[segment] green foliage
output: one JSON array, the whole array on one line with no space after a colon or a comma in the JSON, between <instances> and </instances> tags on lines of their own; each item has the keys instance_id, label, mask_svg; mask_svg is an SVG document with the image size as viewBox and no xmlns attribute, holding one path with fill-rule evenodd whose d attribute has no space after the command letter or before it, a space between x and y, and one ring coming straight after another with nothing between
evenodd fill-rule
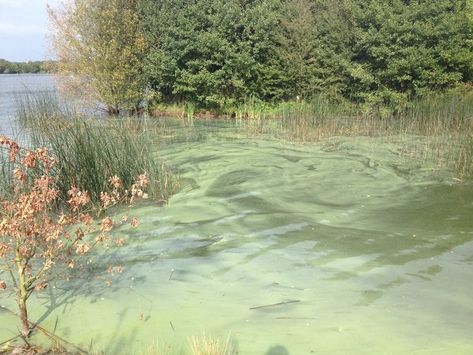
<instances>
[{"instance_id":1,"label":"green foliage","mask_svg":"<svg viewBox=\"0 0 473 355\"><path fill-rule=\"evenodd\" d=\"M294 100L310 100L320 94L337 98L341 96L372 109L400 109L411 100L433 92L440 92L473 80L473 8L471 0L412 1L408 0L266 0L259 1L231 0L135 0L131 2L95 0L75 0L77 20L64 22L71 25L73 37L57 48L77 56L79 65L74 70L93 79L102 100L111 107L128 106L150 98L161 104L189 102L198 109L224 110L228 107L237 107L251 100L271 103Z\"/></svg>"},{"instance_id":2,"label":"green foliage","mask_svg":"<svg viewBox=\"0 0 473 355\"><path fill-rule=\"evenodd\" d=\"M294 98L304 98L311 97L316 91L321 89L318 82L319 70L319 65L315 62L319 55L319 47L315 35L316 24L313 12L313 3L309 0L290 0L285 3L284 8L285 17L283 16L281 25L283 30L281 34L278 49L278 54L287 77L287 96Z\"/></svg>"},{"instance_id":3,"label":"green foliage","mask_svg":"<svg viewBox=\"0 0 473 355\"><path fill-rule=\"evenodd\" d=\"M84 117L70 108L61 107L54 98L48 95L40 96L30 96L18 98L18 107L17 118L25 128L30 128L29 140L32 147L47 147L51 149L58 161L55 172L58 188L63 198L67 198L67 192L71 186L75 186L90 193L91 200L95 203L100 203L100 192L110 192L111 188L108 178L116 174L123 182L123 186L129 189L137 175L146 173L150 181L150 195L160 201L166 201L173 192L176 185L176 181L169 170L153 152L153 141L150 133L152 127L147 127L145 122L134 118L99 120ZM0 171L0 176L6 176L7 171ZM0 193L3 185L0 184Z\"/></svg>"},{"instance_id":4,"label":"green foliage","mask_svg":"<svg viewBox=\"0 0 473 355\"><path fill-rule=\"evenodd\" d=\"M41 61L16 62L10 62L4 59L0 59L0 74L16 74L29 73L33 74L47 72L51 71L52 67L51 62Z\"/></svg>"},{"instance_id":5,"label":"green foliage","mask_svg":"<svg viewBox=\"0 0 473 355\"><path fill-rule=\"evenodd\" d=\"M107 107L107 111L112 114L117 114L122 110L134 111L138 110L146 94L143 72L143 59L148 47L141 30L141 25L138 13L139 0L77 0L66 4L63 8L49 11L54 30L52 41L55 53L59 60L58 69L65 83L64 88L77 96L89 95L94 99L100 101Z\"/></svg>"},{"instance_id":6,"label":"green foliage","mask_svg":"<svg viewBox=\"0 0 473 355\"><path fill-rule=\"evenodd\" d=\"M350 58L350 76L346 93L358 100L386 104L395 104L421 95L428 91L440 91L453 86L459 82L472 80L473 51L471 45L465 45L472 35L472 24L465 15L465 1L455 0L440 0L435 2L398 0L387 2L358 0L346 2L349 10L355 17Z\"/></svg>"},{"instance_id":7,"label":"green foliage","mask_svg":"<svg viewBox=\"0 0 473 355\"><path fill-rule=\"evenodd\" d=\"M281 84L284 80L284 74L277 57L277 30L280 22L277 2L266 1L260 2L227 1L219 0L212 1L204 0L191 1L183 0L175 1L171 0L161 1L148 0L144 7L144 21L148 40L155 44L147 59L146 69L152 87L160 93L164 101L189 101L201 106L217 108L225 105L243 101L248 96L256 96L265 100L282 99L285 93Z\"/></svg>"}]
</instances>

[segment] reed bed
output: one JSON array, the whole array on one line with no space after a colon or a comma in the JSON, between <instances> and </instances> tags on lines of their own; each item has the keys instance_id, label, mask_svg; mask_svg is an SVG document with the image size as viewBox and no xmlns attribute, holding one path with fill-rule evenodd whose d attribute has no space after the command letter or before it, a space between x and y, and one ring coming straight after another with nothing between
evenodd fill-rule
<instances>
[{"instance_id":1,"label":"reed bed","mask_svg":"<svg viewBox=\"0 0 473 355\"><path fill-rule=\"evenodd\" d=\"M167 166L161 161L155 151L152 135L148 133L148 123L140 119L128 118L105 119L96 117L88 118L69 107L61 107L53 97L28 95L17 100L18 109L17 118L24 129L30 148L47 147L51 149L58 162L55 173L57 182L57 186L63 198L67 198L67 191L73 186L89 191L92 201L96 202L100 201L100 192L110 192L111 188L108 179L116 174L122 181L124 186L129 189L138 175L146 173L150 180L149 196L163 202L167 200L177 187L177 181Z\"/></svg>"},{"instance_id":2,"label":"reed bed","mask_svg":"<svg viewBox=\"0 0 473 355\"><path fill-rule=\"evenodd\" d=\"M281 138L296 142L314 142L337 136L342 137L357 137L364 136L381 138L384 143L395 143L404 147L401 158L414 164L430 164L439 169L452 169L460 179L471 179L473 175L473 92L469 92L440 94L425 97L409 103L403 107L394 109L384 108L366 110L362 107L345 102L337 102L321 96L310 102L290 103L281 104L274 110L273 117L279 119L281 124L280 131Z\"/></svg>"},{"instance_id":3,"label":"reed bed","mask_svg":"<svg viewBox=\"0 0 473 355\"><path fill-rule=\"evenodd\" d=\"M154 344L142 353L146 355L224 355L234 355L238 353L229 336L225 339L211 337L207 335L201 336L192 336L188 338L188 348L185 348L182 343L181 346L172 346L164 344Z\"/></svg>"},{"instance_id":4,"label":"reed bed","mask_svg":"<svg viewBox=\"0 0 473 355\"><path fill-rule=\"evenodd\" d=\"M392 144L399 147L399 158L403 164L415 166L427 166L434 169L451 169L460 180L471 180L473 176L473 91L467 87L440 94L431 94L397 107L359 105L341 98L334 98L321 94L316 96L310 101L291 101L274 104L265 103L251 97L241 104L223 108L218 114L222 117L234 119L238 127L249 136L270 135L292 142L317 142L336 137L374 137L373 144ZM187 126L193 126L193 121L189 120L182 109L181 122Z\"/></svg>"},{"instance_id":5,"label":"reed bed","mask_svg":"<svg viewBox=\"0 0 473 355\"><path fill-rule=\"evenodd\" d=\"M64 105L60 105L59 101L54 93L49 91L42 92L28 93L16 97L16 118L23 128L33 126L39 122L47 122L48 120L75 115L70 108Z\"/></svg>"}]
</instances>

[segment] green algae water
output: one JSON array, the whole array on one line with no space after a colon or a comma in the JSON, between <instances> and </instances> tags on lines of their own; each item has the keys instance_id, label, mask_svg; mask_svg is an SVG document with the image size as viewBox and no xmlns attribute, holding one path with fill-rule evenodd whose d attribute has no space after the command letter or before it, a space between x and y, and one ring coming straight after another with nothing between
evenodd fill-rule
<instances>
[{"instance_id":1,"label":"green algae water","mask_svg":"<svg viewBox=\"0 0 473 355\"><path fill-rule=\"evenodd\" d=\"M338 137L314 144L300 144L281 141L269 135L249 136L229 123L195 123L194 127L172 126L156 138L161 156L180 173L181 187L166 206L143 205L134 210L133 215L139 217L140 225L137 229L123 228L116 231L126 238L126 245L101 258L82 279L59 283L36 295L31 301L31 318L61 337L93 353L120 354L147 354L158 348L167 354L185 354L189 337L206 335L223 339L230 337L239 354L473 354L473 185L454 180L448 172L405 163L398 157L403 145L370 137L350 138ZM17 322L8 312L0 310L0 341L17 334ZM114 276L111 286L107 282L112 276L103 271L109 263L124 266L124 272ZM7 292L0 294L1 303L14 309Z\"/></svg>"}]
</instances>

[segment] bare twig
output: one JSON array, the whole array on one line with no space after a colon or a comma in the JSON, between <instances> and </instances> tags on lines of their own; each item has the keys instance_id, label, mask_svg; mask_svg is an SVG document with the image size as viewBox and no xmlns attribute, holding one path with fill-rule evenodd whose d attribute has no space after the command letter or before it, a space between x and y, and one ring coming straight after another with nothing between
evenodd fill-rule
<instances>
[{"instance_id":1,"label":"bare twig","mask_svg":"<svg viewBox=\"0 0 473 355\"><path fill-rule=\"evenodd\" d=\"M298 303L302 301L298 300L288 300L286 301L280 302L272 304L266 305L256 306L248 308L251 310L266 308L273 307L290 304L294 303Z\"/></svg>"}]
</instances>

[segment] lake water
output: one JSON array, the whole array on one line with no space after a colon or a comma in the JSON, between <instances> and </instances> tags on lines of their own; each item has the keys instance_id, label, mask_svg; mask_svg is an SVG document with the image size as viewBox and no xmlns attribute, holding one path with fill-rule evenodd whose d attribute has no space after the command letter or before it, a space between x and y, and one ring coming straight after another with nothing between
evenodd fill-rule
<instances>
[{"instance_id":1,"label":"lake water","mask_svg":"<svg viewBox=\"0 0 473 355\"><path fill-rule=\"evenodd\" d=\"M126 246L114 252L111 257L126 268L111 286L106 285L107 275L98 271L92 272L87 282L60 284L37 295L32 302L31 317L40 320L42 326L94 353L121 354L151 353L153 347L172 348L168 353L179 353L187 344L189 336L204 334L223 339L229 335L239 354L473 354L473 185L457 183L450 174L401 164L398 153L401 146L374 138L334 138L315 144L300 144L281 141L270 135L249 136L230 122L196 122L192 128L170 120L170 127L161 139L160 153L167 162L181 173L182 189L163 207L149 205L138 208L134 213L140 218L140 228L118 230L127 240ZM12 316L0 310L0 342L16 334L17 322ZM14 308L6 292L0 294L0 303ZM12 106L2 97L2 108Z\"/></svg>"},{"instance_id":2,"label":"lake water","mask_svg":"<svg viewBox=\"0 0 473 355\"><path fill-rule=\"evenodd\" d=\"M0 77L0 134L5 134L10 136L14 136L18 134L18 128L13 119L16 111L16 98L20 97L29 93L35 93L54 92L54 83L52 77L49 75L33 74L35 75L21 74L2 74Z\"/></svg>"}]
</instances>

